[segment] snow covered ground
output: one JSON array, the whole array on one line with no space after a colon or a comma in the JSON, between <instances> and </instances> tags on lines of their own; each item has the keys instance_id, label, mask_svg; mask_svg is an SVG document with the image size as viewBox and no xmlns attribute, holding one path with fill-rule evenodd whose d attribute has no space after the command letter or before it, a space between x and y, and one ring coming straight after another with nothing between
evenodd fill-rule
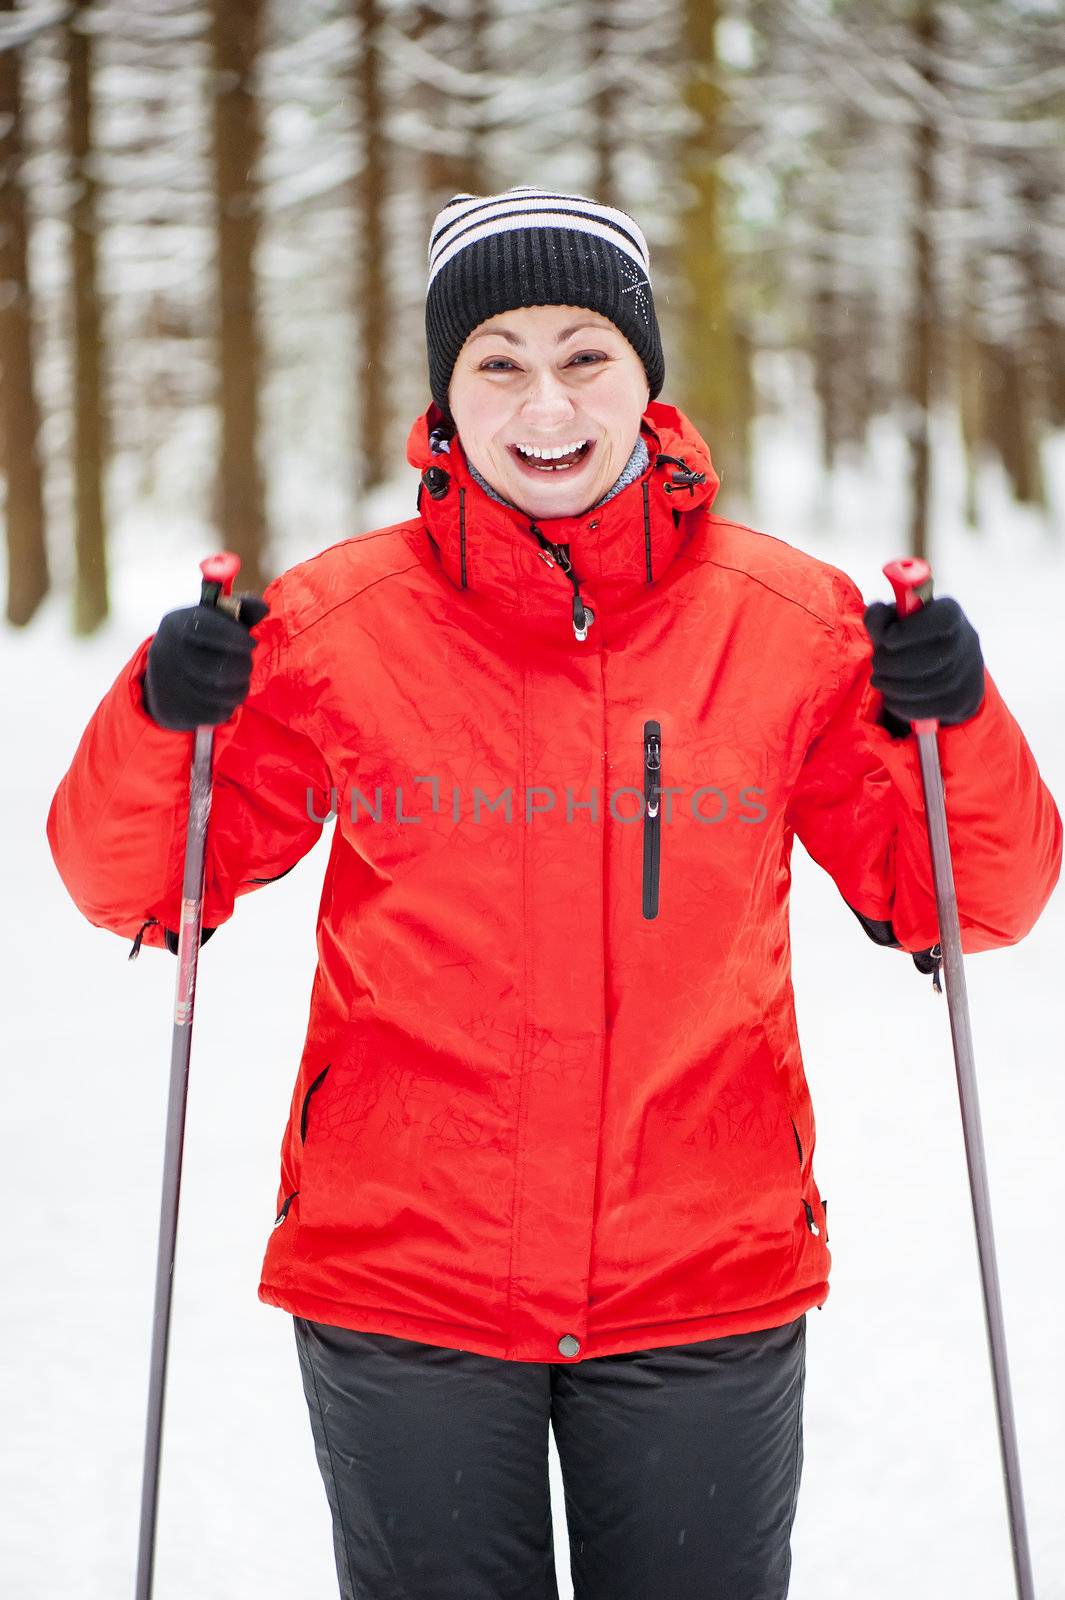
<instances>
[{"instance_id":1,"label":"snow covered ground","mask_svg":"<svg viewBox=\"0 0 1065 1600\"><path fill-rule=\"evenodd\" d=\"M127 945L87 924L67 899L46 847L45 811L90 713L128 656L165 610L196 597L196 561L212 547L147 507L118 528L114 620L95 641L72 642L58 597L23 636L0 631L5 708L0 813L7 841L5 1067L0 1082L8 1207L3 1259L0 1593L12 1600L110 1600L132 1593L175 963L156 950L127 965ZM945 1001L904 955L872 946L824 873L796 850L793 922L800 1029L818 1120L818 1182L828 1199L835 1275L827 1307L810 1315L805 1470L795 1533L792 1600L1004 1599L1013 1592L990 1379ZM201 962L187 1129L156 1572L156 1600L334 1600L330 1525L301 1390L290 1319L256 1300L259 1265L274 1213L278 1150L301 1043L313 966L313 924L327 848L321 844L293 875L245 901ZM968 958L968 978L1032 1547L1040 1600L1065 1600L1065 1300L1062 1217L1065 1212L1065 891L1059 888L1035 930L1019 947ZM1065 799L1063 540L1009 505L993 475L984 482L985 524L976 536L956 525L957 474L947 439L934 553L939 592L955 594L979 630L989 666L1060 805ZM905 546L898 440L884 434L863 470L840 471L824 494L811 476L811 441L785 422L764 426L754 521L849 571L869 598L891 598L879 568ZM562 1600L571 1595L560 1473L551 1443ZM410 475L372 507L371 527L412 507ZM1065 491L1062 442L1050 464ZM291 544L286 562L312 548Z\"/></svg>"}]
</instances>

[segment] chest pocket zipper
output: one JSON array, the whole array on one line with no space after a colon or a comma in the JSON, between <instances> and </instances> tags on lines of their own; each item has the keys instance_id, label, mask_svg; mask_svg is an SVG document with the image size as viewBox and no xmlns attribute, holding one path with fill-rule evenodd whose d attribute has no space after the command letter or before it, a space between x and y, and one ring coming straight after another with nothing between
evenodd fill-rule
<instances>
[{"instance_id":1,"label":"chest pocket zipper","mask_svg":"<svg viewBox=\"0 0 1065 1600\"><path fill-rule=\"evenodd\" d=\"M642 898L642 911L645 919L653 919L658 916L659 904L661 845L661 732L659 721L647 720L643 730L644 813Z\"/></svg>"}]
</instances>

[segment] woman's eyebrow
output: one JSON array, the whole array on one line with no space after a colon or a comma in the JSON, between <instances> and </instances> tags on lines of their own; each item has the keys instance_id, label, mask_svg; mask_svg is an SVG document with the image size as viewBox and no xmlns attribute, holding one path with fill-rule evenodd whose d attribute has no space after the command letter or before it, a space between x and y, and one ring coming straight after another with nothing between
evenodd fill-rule
<instances>
[{"instance_id":1,"label":"woman's eyebrow","mask_svg":"<svg viewBox=\"0 0 1065 1600\"><path fill-rule=\"evenodd\" d=\"M470 342L477 338L496 334L504 338L512 345L525 345L524 339L511 330L501 327L493 327L480 330L470 336ZM584 328L589 327L605 331L609 331L610 324L595 322L584 321L569 326L560 331L557 336L556 343L561 343L576 332Z\"/></svg>"}]
</instances>

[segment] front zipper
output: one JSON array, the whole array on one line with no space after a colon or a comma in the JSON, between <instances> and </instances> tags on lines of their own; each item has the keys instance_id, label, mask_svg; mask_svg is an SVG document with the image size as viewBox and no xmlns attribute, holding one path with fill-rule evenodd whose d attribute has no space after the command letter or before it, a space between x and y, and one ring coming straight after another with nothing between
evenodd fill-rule
<instances>
[{"instance_id":1,"label":"front zipper","mask_svg":"<svg viewBox=\"0 0 1065 1600\"><path fill-rule=\"evenodd\" d=\"M528 526L540 545L539 555L550 568L559 565L573 586L572 623L575 637L579 642L583 642L594 619L594 613L580 594L579 581L573 569L567 546L550 542L535 522L531 521Z\"/></svg>"},{"instance_id":2,"label":"front zipper","mask_svg":"<svg viewBox=\"0 0 1065 1600\"><path fill-rule=\"evenodd\" d=\"M643 728L644 809L642 911L645 919L653 919L658 915L661 847L661 731L659 721L647 720Z\"/></svg>"}]
</instances>

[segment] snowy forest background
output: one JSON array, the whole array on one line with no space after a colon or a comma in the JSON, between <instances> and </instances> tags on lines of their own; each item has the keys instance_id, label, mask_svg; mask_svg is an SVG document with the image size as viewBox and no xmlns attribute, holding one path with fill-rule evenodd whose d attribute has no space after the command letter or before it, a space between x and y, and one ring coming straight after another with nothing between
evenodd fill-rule
<instances>
[{"instance_id":1,"label":"snowy forest background","mask_svg":"<svg viewBox=\"0 0 1065 1600\"><path fill-rule=\"evenodd\" d=\"M6 1227L0 1231L0 1593L15 1600L110 1600L133 1591L174 980L172 957L127 946L86 922L64 892L43 834L49 801L100 698L164 611L197 598L199 560L221 546L240 551L246 588L335 541L413 514L416 478L403 457L408 424L429 403L422 316L428 220L451 194L529 182L584 191L632 211L647 232L668 368L663 398L690 413L724 477L717 507L850 572L867 598L889 598L882 562L921 549L977 627L989 667L1060 806L1065 798L1065 17L1057 0L445 0L0 1L0 476L9 572L0 642L5 918L0 1099ZM827 876L796 848L791 921L799 1030L816 1109L818 1186L831 1203L832 1295L809 1320L805 1445L791 1600L1003 1600L1011 1591L1009 1544L945 1001L903 955L870 944ZM156 1571L157 1600L336 1600L331 1534L287 1317L256 1300L259 1265L276 1211L278 1153L306 1022L326 846L283 880L246 900L200 961L176 1274ZM1060 885L1028 938L965 961L1038 1600L1065 1600L1065 1278L1062 1274L1065 896ZM570 1600L563 1486L553 1440L550 1466L560 1600Z\"/></svg>"},{"instance_id":2,"label":"snowy forest background","mask_svg":"<svg viewBox=\"0 0 1065 1600\"><path fill-rule=\"evenodd\" d=\"M428 222L447 197L531 181L578 189L630 210L646 229L669 364L666 394L705 432L724 480L718 509L740 515L749 504L756 420L800 404L815 414L822 469L860 456L878 422L888 418L905 438L909 550L927 550L935 416L952 418L965 447L964 514L980 526L979 465L999 462L1015 500L1053 515L1042 451L1048 433L1065 425L1065 22L1055 0L567 0L447 0L242 0L208 6L175 0L0 1L0 392L11 624L27 624L51 584L69 593L73 628L90 633L108 613L108 533L132 504L238 551L249 588L280 570L282 531L307 552L360 528L367 495L403 466L407 427L427 401L422 314Z\"/></svg>"}]
</instances>

